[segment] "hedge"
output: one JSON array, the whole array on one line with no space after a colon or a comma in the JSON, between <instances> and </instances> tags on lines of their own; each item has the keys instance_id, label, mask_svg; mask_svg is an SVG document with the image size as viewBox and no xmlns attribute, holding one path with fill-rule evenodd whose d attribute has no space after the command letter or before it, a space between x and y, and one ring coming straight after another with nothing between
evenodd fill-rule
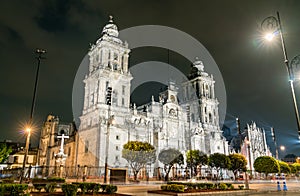
<instances>
[{"instance_id":1,"label":"hedge","mask_svg":"<svg viewBox=\"0 0 300 196\"><path fill-rule=\"evenodd\" d=\"M28 190L28 185L26 184L1 184L0 187L0 195L4 195L8 194L12 196L14 196L25 195L25 191Z\"/></svg>"},{"instance_id":2,"label":"hedge","mask_svg":"<svg viewBox=\"0 0 300 196\"><path fill-rule=\"evenodd\" d=\"M101 187L101 185L97 183L88 183L84 182L82 183L77 183L79 188L80 188L82 193L85 194L86 192L93 193L97 193Z\"/></svg>"},{"instance_id":3,"label":"hedge","mask_svg":"<svg viewBox=\"0 0 300 196\"><path fill-rule=\"evenodd\" d=\"M170 184L166 185L162 185L161 188L163 190L177 192L184 192L184 187L185 189L184 185L173 184Z\"/></svg>"},{"instance_id":4,"label":"hedge","mask_svg":"<svg viewBox=\"0 0 300 196\"><path fill-rule=\"evenodd\" d=\"M199 183L181 182L167 182L167 185L180 185L184 186L184 189L193 190L195 189L206 190L218 189L223 190L230 189L234 189L234 186L230 183L209 183L211 182L205 183ZM163 187L165 190L168 188L164 186Z\"/></svg>"},{"instance_id":5,"label":"hedge","mask_svg":"<svg viewBox=\"0 0 300 196\"><path fill-rule=\"evenodd\" d=\"M101 191L102 192L111 194L117 192L117 186L109 184L100 184L96 183L78 182L74 182L71 184L77 187L76 192L79 187L82 194L84 194L88 192L89 193L95 193L99 192L100 189ZM66 191L69 188L75 188L73 187L65 187ZM69 184L64 184L64 186L67 186Z\"/></svg>"},{"instance_id":6,"label":"hedge","mask_svg":"<svg viewBox=\"0 0 300 196\"><path fill-rule=\"evenodd\" d=\"M63 184L62 187L63 194L64 192L66 196L76 196L77 190L78 190L78 186L75 184Z\"/></svg>"}]
</instances>

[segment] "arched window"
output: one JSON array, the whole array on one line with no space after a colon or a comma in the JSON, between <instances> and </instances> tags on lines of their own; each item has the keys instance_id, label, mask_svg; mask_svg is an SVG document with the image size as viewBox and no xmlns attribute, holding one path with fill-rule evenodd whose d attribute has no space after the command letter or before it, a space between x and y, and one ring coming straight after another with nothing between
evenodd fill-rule
<instances>
[{"instance_id":1,"label":"arched window","mask_svg":"<svg viewBox=\"0 0 300 196\"><path fill-rule=\"evenodd\" d=\"M213 114L209 113L209 123L212 123L213 119L212 120L212 115Z\"/></svg>"},{"instance_id":2,"label":"arched window","mask_svg":"<svg viewBox=\"0 0 300 196\"><path fill-rule=\"evenodd\" d=\"M114 63L113 68L114 70L118 70L118 64L116 63Z\"/></svg>"},{"instance_id":3,"label":"arched window","mask_svg":"<svg viewBox=\"0 0 300 196\"><path fill-rule=\"evenodd\" d=\"M109 50L108 57L108 66L110 69L111 65L111 54Z\"/></svg>"},{"instance_id":4,"label":"arched window","mask_svg":"<svg viewBox=\"0 0 300 196\"><path fill-rule=\"evenodd\" d=\"M89 149L89 141L87 139L85 142L85 153L88 153Z\"/></svg>"}]
</instances>

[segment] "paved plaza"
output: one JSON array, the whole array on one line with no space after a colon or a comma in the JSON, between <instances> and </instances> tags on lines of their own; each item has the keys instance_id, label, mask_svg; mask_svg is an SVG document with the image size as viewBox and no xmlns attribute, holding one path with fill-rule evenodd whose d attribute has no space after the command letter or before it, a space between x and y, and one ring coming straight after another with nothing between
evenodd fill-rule
<instances>
[{"instance_id":1,"label":"paved plaza","mask_svg":"<svg viewBox=\"0 0 300 196\"><path fill-rule=\"evenodd\" d=\"M220 194L221 193L201 193L204 195L248 195L255 196L268 195L279 196L283 195L294 196L299 196L300 194L300 182L299 182L295 180L291 181L287 181L287 185L288 191L277 191L277 186L276 181L251 181L249 186L251 190L249 191L238 191L235 193L230 192L232 193L225 192ZM136 185L129 184L125 185L118 185L118 193L131 194L131 195L144 196L148 195L147 192L149 190L159 190L162 183L160 182L151 182L147 183L143 183ZM240 182L240 184L238 183L234 183L234 187L239 187L237 186L244 183ZM281 190L282 188L282 183L281 185Z\"/></svg>"}]
</instances>

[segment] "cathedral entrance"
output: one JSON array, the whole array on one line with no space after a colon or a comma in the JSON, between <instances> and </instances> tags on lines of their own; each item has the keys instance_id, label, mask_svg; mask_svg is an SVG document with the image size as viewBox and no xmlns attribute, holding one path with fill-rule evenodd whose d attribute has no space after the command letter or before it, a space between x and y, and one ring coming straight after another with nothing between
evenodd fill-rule
<instances>
[{"instance_id":1,"label":"cathedral entrance","mask_svg":"<svg viewBox=\"0 0 300 196\"><path fill-rule=\"evenodd\" d=\"M127 169L115 168L111 168L110 171L110 184L125 184L126 182L127 173Z\"/></svg>"}]
</instances>

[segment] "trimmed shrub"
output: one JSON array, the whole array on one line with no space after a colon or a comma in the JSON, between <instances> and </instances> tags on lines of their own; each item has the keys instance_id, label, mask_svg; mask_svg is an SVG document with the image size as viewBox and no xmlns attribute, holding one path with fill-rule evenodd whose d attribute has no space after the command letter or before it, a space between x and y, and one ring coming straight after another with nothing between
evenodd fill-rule
<instances>
[{"instance_id":1,"label":"trimmed shrub","mask_svg":"<svg viewBox=\"0 0 300 196\"><path fill-rule=\"evenodd\" d=\"M79 187L83 195L84 194L88 191L88 184L90 183L86 183L85 182L81 183L78 183L78 189Z\"/></svg>"},{"instance_id":2,"label":"trimmed shrub","mask_svg":"<svg viewBox=\"0 0 300 196\"><path fill-rule=\"evenodd\" d=\"M161 185L161 189L166 191L179 192L184 192L184 190L185 186L183 185L173 184L170 184L166 185Z\"/></svg>"},{"instance_id":3,"label":"trimmed shrub","mask_svg":"<svg viewBox=\"0 0 300 196\"><path fill-rule=\"evenodd\" d=\"M239 189L242 190L244 189L244 185L238 185Z\"/></svg>"},{"instance_id":4,"label":"trimmed shrub","mask_svg":"<svg viewBox=\"0 0 300 196\"><path fill-rule=\"evenodd\" d=\"M173 185L172 187L173 191L178 192L184 192L184 187L185 189L184 185Z\"/></svg>"},{"instance_id":5,"label":"trimmed shrub","mask_svg":"<svg viewBox=\"0 0 300 196\"><path fill-rule=\"evenodd\" d=\"M184 183L185 186L186 184L187 189L196 189L197 188L197 184L195 183Z\"/></svg>"},{"instance_id":6,"label":"trimmed shrub","mask_svg":"<svg viewBox=\"0 0 300 196\"><path fill-rule=\"evenodd\" d=\"M40 192L41 192L42 189L45 189L46 183L33 183L34 188Z\"/></svg>"},{"instance_id":7,"label":"trimmed shrub","mask_svg":"<svg viewBox=\"0 0 300 196\"><path fill-rule=\"evenodd\" d=\"M50 182L63 183L65 183L65 178L53 177L49 178L47 178L47 181Z\"/></svg>"},{"instance_id":8,"label":"trimmed shrub","mask_svg":"<svg viewBox=\"0 0 300 196\"><path fill-rule=\"evenodd\" d=\"M211 189L218 189L219 183L215 183L215 185L214 183Z\"/></svg>"},{"instance_id":9,"label":"trimmed shrub","mask_svg":"<svg viewBox=\"0 0 300 196\"><path fill-rule=\"evenodd\" d=\"M227 185L224 183L220 183L218 186L219 189L222 190L226 190L227 189Z\"/></svg>"},{"instance_id":10,"label":"trimmed shrub","mask_svg":"<svg viewBox=\"0 0 300 196\"><path fill-rule=\"evenodd\" d=\"M53 183L46 184L45 189L47 193L51 193L55 192L55 189L57 185L55 182L51 182Z\"/></svg>"},{"instance_id":11,"label":"trimmed shrub","mask_svg":"<svg viewBox=\"0 0 300 196\"><path fill-rule=\"evenodd\" d=\"M1 184L0 187L0 191L1 195L5 195L8 194L14 196L25 195L25 191L28 189L28 185L26 184Z\"/></svg>"},{"instance_id":12,"label":"trimmed shrub","mask_svg":"<svg viewBox=\"0 0 300 196\"><path fill-rule=\"evenodd\" d=\"M183 189L187 189L192 190L196 189L203 190L207 190L218 189L223 190L230 189L234 189L234 186L230 183L209 183L211 182L205 183L195 183L173 182L168 182L167 185L162 185L161 188L163 190L174 191L173 185L180 185L184 187Z\"/></svg>"},{"instance_id":13,"label":"trimmed shrub","mask_svg":"<svg viewBox=\"0 0 300 196\"><path fill-rule=\"evenodd\" d=\"M203 190L203 189L207 189L207 187L205 183L197 183L197 188Z\"/></svg>"},{"instance_id":14,"label":"trimmed shrub","mask_svg":"<svg viewBox=\"0 0 300 196\"><path fill-rule=\"evenodd\" d=\"M233 187L232 183L225 183L227 187L227 189L229 189L233 190L234 189L234 185Z\"/></svg>"},{"instance_id":15,"label":"trimmed shrub","mask_svg":"<svg viewBox=\"0 0 300 196\"><path fill-rule=\"evenodd\" d=\"M80 188L82 193L85 194L86 192L93 193L97 193L99 190L101 186L100 184L96 183L88 183L85 182L81 183L71 183L73 184L77 184L79 188Z\"/></svg>"},{"instance_id":16,"label":"trimmed shrub","mask_svg":"<svg viewBox=\"0 0 300 196\"><path fill-rule=\"evenodd\" d=\"M206 185L206 189L212 189L216 186L212 183L205 183Z\"/></svg>"},{"instance_id":17,"label":"trimmed shrub","mask_svg":"<svg viewBox=\"0 0 300 196\"><path fill-rule=\"evenodd\" d=\"M101 187L101 184L95 183L92 191L94 193L98 193Z\"/></svg>"},{"instance_id":18,"label":"trimmed shrub","mask_svg":"<svg viewBox=\"0 0 300 196\"><path fill-rule=\"evenodd\" d=\"M101 192L105 192L106 186L106 184L101 184L100 187Z\"/></svg>"},{"instance_id":19,"label":"trimmed shrub","mask_svg":"<svg viewBox=\"0 0 300 196\"><path fill-rule=\"evenodd\" d=\"M78 190L78 186L74 184L63 184L62 187L63 194L64 192L66 196L76 196L77 190Z\"/></svg>"},{"instance_id":20,"label":"trimmed shrub","mask_svg":"<svg viewBox=\"0 0 300 196\"><path fill-rule=\"evenodd\" d=\"M107 193L111 194L117 192L117 186L109 184L107 185L106 186L104 191Z\"/></svg>"},{"instance_id":21,"label":"trimmed shrub","mask_svg":"<svg viewBox=\"0 0 300 196\"><path fill-rule=\"evenodd\" d=\"M161 190L167 190L167 185L161 185Z\"/></svg>"}]
</instances>

